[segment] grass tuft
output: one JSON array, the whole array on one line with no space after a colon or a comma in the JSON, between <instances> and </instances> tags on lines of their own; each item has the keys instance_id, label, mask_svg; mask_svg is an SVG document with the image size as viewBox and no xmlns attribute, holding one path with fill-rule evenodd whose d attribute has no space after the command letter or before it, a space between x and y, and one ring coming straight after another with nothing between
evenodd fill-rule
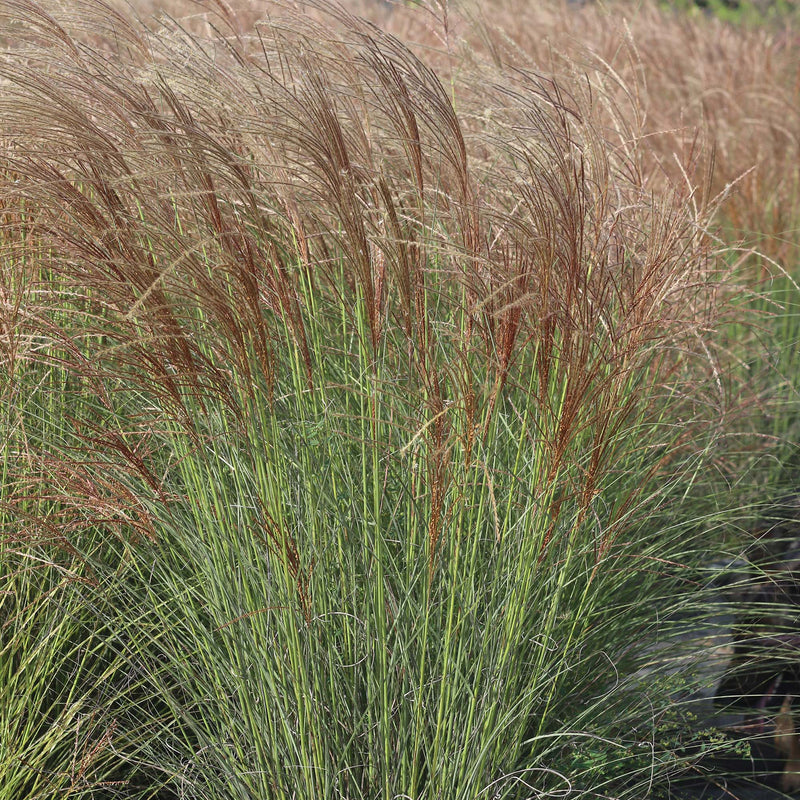
<instances>
[{"instance_id":1,"label":"grass tuft","mask_svg":"<svg viewBox=\"0 0 800 800\"><path fill-rule=\"evenodd\" d=\"M707 576L710 546L736 554L745 533L730 533L731 507L755 502L765 460L787 438L796 387L781 386L753 340L780 319L782 342L794 336L792 269L779 266L785 297L762 287L755 264L781 264L753 175L771 176L769 153L750 171L729 131L751 112L698 81L709 55L693 55L672 80L657 64L717 24L680 22L647 5L621 29L602 8L546 8L555 42L545 56L523 26L502 30L446 6L392 11L394 31L423 21L444 46L428 51L323 0L298 8L275 4L262 19L219 2L190 19L138 19L99 0L60 5L1 0L0 19L13 36L0 59L0 216L3 452L0 509L8 600L21 610L8 618L8 674L30 648L19 719L48 720L27 733L50 783L23 784L30 797L91 796L241 798L520 798L553 793L640 798L699 761L689 714L708 677L680 648L716 590ZM780 94L788 63L771 43L745 63ZM0 756L0 785L16 788L31 755ZM566 42L566 20L597 31L591 50ZM750 392L733 391L743 368L761 376ZM770 243L758 252L740 215ZM774 415L769 447L757 406ZM719 47L756 35L724 30ZM731 497L739 468L745 497ZM462 54L458 38L483 44ZM662 20L671 38L654 44ZM7 727L0 747L17 738Z\"/></svg>"}]
</instances>

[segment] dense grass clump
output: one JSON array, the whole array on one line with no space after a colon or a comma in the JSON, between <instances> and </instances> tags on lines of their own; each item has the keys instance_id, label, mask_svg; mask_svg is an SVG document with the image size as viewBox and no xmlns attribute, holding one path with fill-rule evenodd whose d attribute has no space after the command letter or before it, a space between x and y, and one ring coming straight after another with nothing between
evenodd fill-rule
<instances>
[{"instance_id":1,"label":"dense grass clump","mask_svg":"<svg viewBox=\"0 0 800 800\"><path fill-rule=\"evenodd\" d=\"M774 442L732 446L764 425L744 413L757 397L772 421L788 417L789 394L776 416L773 371L751 393L731 394L731 380L747 358L759 359L741 306L760 292L751 257L721 237L728 189L717 187L707 149L680 147L663 156L672 134L650 130L651 100L605 58L566 51L543 72L530 67L525 47L486 25L441 9L396 9L395 31L421 19L445 46L429 53L334 5L272 6L262 20L222 4L188 20L139 20L98 0L58 5L2 0L0 23L8 38L0 65L0 247L3 579L0 668L9 678L0 744L0 797L409 798L644 797L696 759L683 709L694 691L693 658L664 647L702 607L709 542L739 545L724 523L732 499L717 492L740 464L757 486L760 462L789 424L775 421ZM635 52L629 33L605 21L607 40ZM459 50L459 36L483 40L488 57ZM597 13L550 8L550 15Z\"/></svg>"}]
</instances>

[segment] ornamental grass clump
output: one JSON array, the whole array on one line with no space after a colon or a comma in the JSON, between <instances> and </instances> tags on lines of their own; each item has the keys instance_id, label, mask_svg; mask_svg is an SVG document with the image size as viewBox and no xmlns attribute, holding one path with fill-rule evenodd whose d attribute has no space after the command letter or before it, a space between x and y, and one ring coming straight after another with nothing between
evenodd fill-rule
<instances>
[{"instance_id":1,"label":"ornamental grass clump","mask_svg":"<svg viewBox=\"0 0 800 800\"><path fill-rule=\"evenodd\" d=\"M483 3L473 11L477 23L460 28L470 47L481 49L508 68L539 69L558 75L581 64L594 71L608 103L615 97L625 117L634 114L644 146L636 147L644 182L659 194L662 181L681 182L685 163L695 163L696 188L689 201L698 205L697 217L714 220L708 232L718 239L717 257L727 259L739 287L738 310L728 315L733 324L720 324L706 342L717 361L731 365L730 353L740 362L728 379L725 419L731 455L717 460L741 505L764 500L765 484L772 499L796 488L797 469L784 469L788 461L795 461L797 383L793 364L798 338L798 302L797 265L800 258L798 231L798 158L800 154L800 82L795 14L775 6L773 24L755 25L731 24L713 15L688 16L665 4L586 4L582 6L504 3ZM397 9L392 23L398 28L409 27L418 16ZM765 474L765 445L769 441L775 467ZM750 465L742 458L745 447L751 451Z\"/></svg>"},{"instance_id":2,"label":"ornamental grass clump","mask_svg":"<svg viewBox=\"0 0 800 800\"><path fill-rule=\"evenodd\" d=\"M141 24L99 2L54 5L2 0L0 21L16 34L0 62L0 187L4 275L4 391L17 410L6 412L2 507L8 553L69 554L79 594L104 624L105 661L114 666L103 708L113 721L104 743L117 756L98 779L132 795L219 798L519 798L566 790L642 794L657 776L675 768L654 736L653 703L668 704L654 676L646 692L627 679L639 667L685 567L699 558L679 506L715 446L725 374L705 343L726 300L725 275L704 234L712 205L694 203L694 163L681 163L681 180L651 191L635 93L626 106L605 90L611 74L577 67L557 76L467 59L446 80L399 40L331 5L316 2L308 13L277 6L249 32L224 8L192 26Z\"/></svg>"}]
</instances>

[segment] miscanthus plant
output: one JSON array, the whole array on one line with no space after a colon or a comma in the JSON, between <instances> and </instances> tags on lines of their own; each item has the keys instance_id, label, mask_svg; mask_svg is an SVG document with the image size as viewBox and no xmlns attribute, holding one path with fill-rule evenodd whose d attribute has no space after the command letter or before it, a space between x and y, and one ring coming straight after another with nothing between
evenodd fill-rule
<instances>
[{"instance_id":1,"label":"miscanthus plant","mask_svg":"<svg viewBox=\"0 0 800 800\"><path fill-rule=\"evenodd\" d=\"M651 192L636 97L607 74L566 71L557 78L453 56L446 82L398 40L334 7L277 9L248 33L227 7L191 25L144 26L100 2L54 6L3 0L0 21L13 36L0 63L0 190L2 201L4 392L14 402L5 413L2 502L7 558L71 559L69 591L78 617L59 616L44 661L67 685L106 686L95 705L108 721L94 746L93 784L80 780L65 744L38 743L86 795L208 798L524 798L557 793L642 797L681 757L657 732L672 697L656 671L640 672L689 568L705 557L696 520L685 526L681 502L716 451L725 374L705 343L726 303L724 260L712 257L705 230L712 208L693 203L692 162L682 164L683 183ZM25 612L45 626L51 610L44 587ZM13 753L0 759L1 784L22 761ZM11 648L25 646L25 628L11 627ZM43 691L44 673L30 672L28 691Z\"/></svg>"}]
</instances>

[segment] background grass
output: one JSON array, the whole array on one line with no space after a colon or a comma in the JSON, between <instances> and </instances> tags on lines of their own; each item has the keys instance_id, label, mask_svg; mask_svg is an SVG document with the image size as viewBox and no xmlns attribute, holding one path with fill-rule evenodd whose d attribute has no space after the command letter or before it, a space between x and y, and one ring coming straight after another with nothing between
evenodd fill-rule
<instances>
[{"instance_id":1,"label":"background grass","mask_svg":"<svg viewBox=\"0 0 800 800\"><path fill-rule=\"evenodd\" d=\"M393 8L381 30L335 6L271 7L256 25L254 9L213 6L184 21L136 19L99 2L43 6L3 0L0 17L10 36L0 65L3 397L3 664L9 701L2 737L0 797L282 798L522 798L566 791L572 796L646 797L724 742L699 735L689 713L708 653L685 633L709 612L708 562L738 557L765 500L794 488L796 293L796 58L779 36L637 7L625 16L608 7L513 9Z\"/></svg>"}]
</instances>

